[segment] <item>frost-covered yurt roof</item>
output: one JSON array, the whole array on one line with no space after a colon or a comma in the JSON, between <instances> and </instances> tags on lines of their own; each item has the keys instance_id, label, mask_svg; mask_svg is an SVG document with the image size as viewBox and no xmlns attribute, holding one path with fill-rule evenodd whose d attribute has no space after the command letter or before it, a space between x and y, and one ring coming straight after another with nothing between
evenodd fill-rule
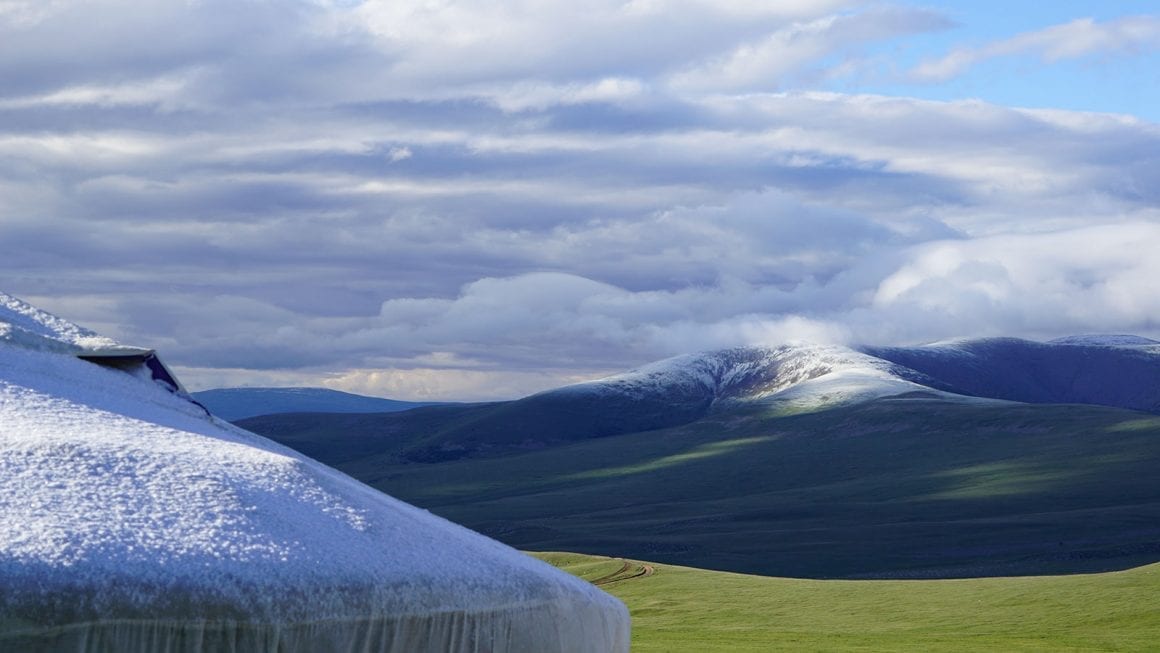
<instances>
[{"instance_id":1,"label":"frost-covered yurt roof","mask_svg":"<svg viewBox=\"0 0 1160 653\"><path fill-rule=\"evenodd\" d=\"M628 650L628 614L621 603L596 588L503 545L392 498L282 446L213 418L176 388L140 370L102 365L80 358L87 353L136 352L0 293L0 650L145 651L611 651Z\"/></svg>"}]
</instances>

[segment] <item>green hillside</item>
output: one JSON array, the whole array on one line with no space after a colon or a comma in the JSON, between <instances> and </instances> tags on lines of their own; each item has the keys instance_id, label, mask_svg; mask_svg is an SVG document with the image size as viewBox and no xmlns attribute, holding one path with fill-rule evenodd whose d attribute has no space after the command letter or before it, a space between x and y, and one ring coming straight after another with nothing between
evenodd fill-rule
<instances>
[{"instance_id":1,"label":"green hillside","mask_svg":"<svg viewBox=\"0 0 1160 653\"><path fill-rule=\"evenodd\" d=\"M1125 571L1090 575L911 581L825 581L761 577L650 563L651 574L598 584L625 602L633 616L633 652L718 651L1006 651L1154 651L1160 639L1160 615L1156 597L1160 595L1160 564ZM622 560L565 553L535 553L536 557L591 581L622 569Z\"/></svg>"},{"instance_id":2,"label":"green hillside","mask_svg":"<svg viewBox=\"0 0 1160 653\"><path fill-rule=\"evenodd\" d=\"M363 434L362 455L326 458L326 435L316 435L303 450L386 492L520 548L612 554L705 568L794 577L945 577L1068 573L1122 569L1160 560L1160 430L1160 416L1093 406L951 402L913 398L883 400L810 414L786 415L758 405L739 406L685 426L609 437L495 457L414 463L393 454L414 436L402 429L381 437L390 443L375 454L375 435ZM415 412L430 423L432 414Z\"/></svg>"}]
</instances>

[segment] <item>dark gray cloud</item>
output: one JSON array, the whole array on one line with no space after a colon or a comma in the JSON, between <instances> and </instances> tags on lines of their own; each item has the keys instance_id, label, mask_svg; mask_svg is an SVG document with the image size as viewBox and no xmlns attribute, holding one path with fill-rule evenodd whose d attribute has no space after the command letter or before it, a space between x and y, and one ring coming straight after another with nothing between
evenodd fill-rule
<instances>
[{"instance_id":1,"label":"dark gray cloud","mask_svg":"<svg viewBox=\"0 0 1160 653\"><path fill-rule=\"evenodd\" d=\"M763 3L643 0L575 5L552 3L262 2L89 0L75 3L0 3L0 276L6 290L110 335L161 348L193 387L246 383L317 384L405 397L470 398L508 396L694 349L793 338L898 342L995 333L1036 336L1095 330L1155 332L1160 308L1146 300L1160 216L1160 129L1125 116L1021 110L975 101L944 102L810 91L810 85L856 60L871 46L947 27L947 19L929 10L851 1Z\"/></svg>"}]
</instances>

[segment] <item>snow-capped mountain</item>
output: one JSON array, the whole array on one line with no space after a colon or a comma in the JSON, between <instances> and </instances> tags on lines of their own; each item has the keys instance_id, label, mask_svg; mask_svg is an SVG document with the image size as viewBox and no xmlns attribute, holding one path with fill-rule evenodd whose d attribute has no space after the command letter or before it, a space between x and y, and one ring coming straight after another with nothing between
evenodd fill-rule
<instances>
[{"instance_id":1,"label":"snow-capped mountain","mask_svg":"<svg viewBox=\"0 0 1160 653\"><path fill-rule=\"evenodd\" d=\"M333 434L320 446L344 450L354 447L364 456L379 450L413 461L432 462L519 449L533 449L576 441L681 426L718 414L766 404L778 414L813 412L885 398L963 403L999 402L1092 404L1160 413L1160 349L1145 345L1057 344L1004 338L953 341L915 347L849 347L833 345L785 345L777 347L742 347L674 357L616 375L546 391L513 401L482 405L430 407L409 418L370 414L353 420L321 415L242 421L245 426L291 443L313 442L319 433ZM374 438L374 433L393 433L389 439Z\"/></svg>"},{"instance_id":2,"label":"snow-capped mountain","mask_svg":"<svg viewBox=\"0 0 1160 653\"><path fill-rule=\"evenodd\" d=\"M566 398L647 403L662 401L688 408L707 409L722 402L788 402L800 406L822 407L899 395L934 397L945 399L982 398L1033 403L1083 403L1160 412L1160 349L1154 341L1134 336L1084 336L1043 343L1011 338L967 339L913 347L848 347L833 345L786 345L778 347L744 347L675 357L609 377L543 392L528 399Z\"/></svg>"},{"instance_id":3,"label":"snow-capped mountain","mask_svg":"<svg viewBox=\"0 0 1160 653\"><path fill-rule=\"evenodd\" d=\"M1160 560L1156 523L1160 523L1160 484L1153 473L1160 459L1160 419L1115 405L1155 410L1160 381L1160 357L1145 345L1063 344L996 339L944 342L920 347L866 348L803 345L732 349L675 357L614 376L494 404L433 407L382 415L281 415L251 427L331 462L354 476L410 493L414 500L530 550L565 550L604 547L633 557L752 573L822 577L921 577L1074 573L1119 569ZM1110 407L1055 402L1106 403Z\"/></svg>"},{"instance_id":4,"label":"snow-capped mountain","mask_svg":"<svg viewBox=\"0 0 1160 653\"><path fill-rule=\"evenodd\" d=\"M722 402L745 401L791 401L798 405L842 403L929 389L920 383L922 376L900 368L892 363L844 346L801 344L775 347L741 347L675 357L612 376L548 391L538 396L590 396L611 400L646 401L660 397L668 401L708 408Z\"/></svg>"}]
</instances>

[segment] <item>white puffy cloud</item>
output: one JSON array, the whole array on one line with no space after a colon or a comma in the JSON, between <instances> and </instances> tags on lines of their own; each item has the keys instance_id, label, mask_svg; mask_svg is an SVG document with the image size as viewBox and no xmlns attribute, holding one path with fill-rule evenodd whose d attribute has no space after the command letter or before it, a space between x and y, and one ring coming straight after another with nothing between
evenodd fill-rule
<instances>
[{"instance_id":1,"label":"white puffy cloud","mask_svg":"<svg viewBox=\"0 0 1160 653\"><path fill-rule=\"evenodd\" d=\"M731 49L739 35L756 37L773 32L797 21L816 18L866 3L837 0L779 3L674 1L669 2L601 0L580 4L533 0L497 3L473 1L418 3L372 0L362 3L348 19L353 27L364 28L374 35L379 48L396 57L392 72L399 82L410 85L435 75L449 85L531 78L543 81L607 79L611 72L627 77L652 76Z\"/></svg>"},{"instance_id":2,"label":"white puffy cloud","mask_svg":"<svg viewBox=\"0 0 1160 653\"><path fill-rule=\"evenodd\" d=\"M233 299L225 300L234 318L217 332L196 321L188 327L188 341L170 343L174 351L219 349L207 362L221 369L237 364L251 372L231 376L252 384L264 379L302 378L302 370L278 369L283 358L310 362L314 374L331 387L417 399L496 399L592 377L665 356L711 348L804 341L858 343L925 342L957 335L1021 335L1045 339L1073 333L1125 331L1155 336L1160 329L1160 302L1151 291L1160 269L1154 257L1133 255L1160 247L1160 225L1134 222L1035 234L1011 234L919 244L899 249L894 265L858 266L832 279L782 289L725 278L710 287L636 291L570 274L540 273L481 280L465 285L455 298L396 299L384 303L377 315L355 318L313 318L289 327L274 327L288 317L284 312ZM256 346L238 335L240 324L251 320L272 330Z\"/></svg>"},{"instance_id":3,"label":"white puffy cloud","mask_svg":"<svg viewBox=\"0 0 1160 653\"><path fill-rule=\"evenodd\" d=\"M768 91L783 88L797 75L825 75L843 72L844 67L827 62L830 73L823 72L819 64L831 55L857 52L859 46L904 35L941 29L950 26L949 21L934 12L886 6L858 13L829 15L805 22L796 22L737 46L729 52L696 64L674 76L671 83L682 89L748 91Z\"/></svg>"},{"instance_id":4,"label":"white puffy cloud","mask_svg":"<svg viewBox=\"0 0 1160 653\"><path fill-rule=\"evenodd\" d=\"M963 333L994 335L1009 333L1054 335L1125 330L1154 333L1160 325L1160 300L1151 289L1160 275L1160 259L1142 254L1160 248L1160 224L1153 222L1132 222L1037 234L1004 234L962 241L932 243L915 249L912 259L881 281L869 308L900 326L908 315L915 325L905 327L920 335L925 327L927 338L956 328Z\"/></svg>"},{"instance_id":5,"label":"white puffy cloud","mask_svg":"<svg viewBox=\"0 0 1160 653\"><path fill-rule=\"evenodd\" d=\"M953 50L942 57L921 62L908 73L912 80L923 82L941 82L961 75L973 66L990 59L1020 55L1035 56L1048 63L1100 54L1109 55L1156 49L1160 43L1160 17L1141 15L1120 18L1100 23L1090 18L1083 18L1018 35L976 47L964 47Z\"/></svg>"}]
</instances>

